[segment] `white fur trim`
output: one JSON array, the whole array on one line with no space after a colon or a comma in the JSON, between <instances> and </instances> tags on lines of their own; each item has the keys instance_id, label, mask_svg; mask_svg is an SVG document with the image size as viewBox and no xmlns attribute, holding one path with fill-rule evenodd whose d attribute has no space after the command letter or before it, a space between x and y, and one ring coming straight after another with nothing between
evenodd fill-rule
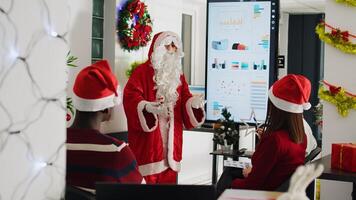
<instances>
[{"instance_id":1,"label":"white fur trim","mask_svg":"<svg viewBox=\"0 0 356 200\"><path fill-rule=\"evenodd\" d=\"M174 111L173 113L174 109L173 106L170 106L169 118L168 139L168 153L167 158L168 156L168 163L171 169L172 169L177 172L178 172L182 169L181 168L180 162L175 161L174 158Z\"/></svg>"},{"instance_id":2,"label":"white fur trim","mask_svg":"<svg viewBox=\"0 0 356 200\"><path fill-rule=\"evenodd\" d=\"M91 189L83 187L75 186L76 187L82 190L95 194L97 192L93 189Z\"/></svg>"},{"instance_id":3,"label":"white fur trim","mask_svg":"<svg viewBox=\"0 0 356 200\"><path fill-rule=\"evenodd\" d=\"M177 48L181 49L182 47L182 43L179 36L175 33L170 31L164 31L166 32L162 32L157 38L154 45L154 49L155 49L159 46L164 45L168 45L172 43L170 42L173 42Z\"/></svg>"},{"instance_id":4,"label":"white fur trim","mask_svg":"<svg viewBox=\"0 0 356 200\"><path fill-rule=\"evenodd\" d=\"M193 111L192 104L193 97L191 97L191 99L190 97L186 103L186 110L188 114L191 124L195 127L199 126L203 124L205 120L205 112L203 112L203 118L201 122L198 122L195 116Z\"/></svg>"},{"instance_id":5,"label":"white fur trim","mask_svg":"<svg viewBox=\"0 0 356 200\"><path fill-rule=\"evenodd\" d=\"M160 173L166 170L168 167L164 160L161 161L138 166L140 167L139 168L139 170L142 176L146 176L155 174Z\"/></svg>"},{"instance_id":6,"label":"white fur trim","mask_svg":"<svg viewBox=\"0 0 356 200\"><path fill-rule=\"evenodd\" d=\"M161 135L162 141L163 146L162 144L163 151L164 157L165 159L168 151L168 140L169 124L167 122L167 118L165 117L159 117L159 127Z\"/></svg>"},{"instance_id":7,"label":"white fur trim","mask_svg":"<svg viewBox=\"0 0 356 200\"><path fill-rule=\"evenodd\" d=\"M145 107L146 104L150 102L146 101L142 100L144 101L139 102L138 107L137 105L137 110L140 123L142 128L144 132L150 132L154 131L157 127L158 126L158 122L157 115L155 114L153 114L155 118L155 125L150 129L147 124L146 119L143 113L143 111Z\"/></svg>"},{"instance_id":8,"label":"white fur trim","mask_svg":"<svg viewBox=\"0 0 356 200\"><path fill-rule=\"evenodd\" d=\"M76 109L80 111L93 112L100 111L109 108L113 107L116 105L122 104L121 103L121 92L119 84L117 87L117 92L118 96L115 96L115 94L99 99L85 99L80 97L75 94L73 96L73 104Z\"/></svg>"},{"instance_id":9,"label":"white fur trim","mask_svg":"<svg viewBox=\"0 0 356 200\"><path fill-rule=\"evenodd\" d=\"M82 151L86 151L105 152L120 152L123 148L127 146L127 144L126 143L122 143L118 148L116 145L112 144L107 145L93 144L82 144L68 143L66 144L67 150Z\"/></svg>"},{"instance_id":10,"label":"white fur trim","mask_svg":"<svg viewBox=\"0 0 356 200\"><path fill-rule=\"evenodd\" d=\"M304 104L297 104L289 102L285 100L281 99L277 97L273 94L273 85L270 89L268 94L269 98L274 105L278 108L287 112L296 113L303 113L303 111L309 109L310 107L310 103L308 102Z\"/></svg>"}]
</instances>

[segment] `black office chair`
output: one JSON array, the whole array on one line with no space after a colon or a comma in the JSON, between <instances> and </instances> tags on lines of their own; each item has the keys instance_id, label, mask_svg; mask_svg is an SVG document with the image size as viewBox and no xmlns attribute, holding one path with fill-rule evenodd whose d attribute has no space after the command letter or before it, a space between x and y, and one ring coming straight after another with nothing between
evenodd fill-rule
<instances>
[{"instance_id":1,"label":"black office chair","mask_svg":"<svg viewBox=\"0 0 356 200\"><path fill-rule=\"evenodd\" d=\"M76 187L68 185L66 185L65 192L65 200L94 200L96 199L94 194L91 193L80 189Z\"/></svg>"},{"instance_id":2,"label":"black office chair","mask_svg":"<svg viewBox=\"0 0 356 200\"><path fill-rule=\"evenodd\" d=\"M319 147L317 147L311 151L305 158L305 164L309 163L315 159L320 153L321 152L321 148Z\"/></svg>"},{"instance_id":3,"label":"black office chair","mask_svg":"<svg viewBox=\"0 0 356 200\"><path fill-rule=\"evenodd\" d=\"M107 135L117 139L125 142L128 143L128 132L126 131L122 131L124 132L118 132L105 134Z\"/></svg>"}]
</instances>

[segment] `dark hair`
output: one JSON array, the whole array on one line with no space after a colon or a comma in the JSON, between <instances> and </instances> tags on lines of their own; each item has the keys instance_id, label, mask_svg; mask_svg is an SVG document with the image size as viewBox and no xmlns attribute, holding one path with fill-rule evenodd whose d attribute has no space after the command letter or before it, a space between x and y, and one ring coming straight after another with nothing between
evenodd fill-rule
<instances>
[{"instance_id":1,"label":"dark hair","mask_svg":"<svg viewBox=\"0 0 356 200\"><path fill-rule=\"evenodd\" d=\"M303 117L302 113L292 113L284 111L280 109L273 105L273 103L269 100L268 104L267 115L265 124L264 133L269 134L273 133L274 131L281 130L286 130L288 133L291 140L296 143L300 143L303 141L304 137L304 132Z\"/></svg>"}]
</instances>

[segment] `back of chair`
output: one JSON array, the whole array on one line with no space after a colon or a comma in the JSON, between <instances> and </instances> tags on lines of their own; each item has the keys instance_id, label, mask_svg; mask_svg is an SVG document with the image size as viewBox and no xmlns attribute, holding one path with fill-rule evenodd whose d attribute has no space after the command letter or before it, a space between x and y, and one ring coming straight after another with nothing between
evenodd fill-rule
<instances>
[{"instance_id":1,"label":"back of chair","mask_svg":"<svg viewBox=\"0 0 356 200\"><path fill-rule=\"evenodd\" d=\"M65 195L65 200L94 200L96 199L94 194L91 193L80 189L73 186L67 185L66 184Z\"/></svg>"},{"instance_id":2,"label":"back of chair","mask_svg":"<svg viewBox=\"0 0 356 200\"><path fill-rule=\"evenodd\" d=\"M319 153L320 155L321 149L320 147L317 147L311 151L305 158L305 162L306 164L310 162L316 158L317 155L318 157Z\"/></svg>"}]
</instances>

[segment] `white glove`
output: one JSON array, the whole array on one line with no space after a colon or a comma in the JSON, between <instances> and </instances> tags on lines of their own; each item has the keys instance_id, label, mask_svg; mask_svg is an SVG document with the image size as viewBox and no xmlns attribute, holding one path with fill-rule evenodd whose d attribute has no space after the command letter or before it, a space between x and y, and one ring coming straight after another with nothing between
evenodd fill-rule
<instances>
[{"instance_id":1,"label":"white glove","mask_svg":"<svg viewBox=\"0 0 356 200\"><path fill-rule=\"evenodd\" d=\"M163 112L163 107L162 107L160 102L148 102L145 106L146 111L153 114L159 114Z\"/></svg>"},{"instance_id":2,"label":"white glove","mask_svg":"<svg viewBox=\"0 0 356 200\"><path fill-rule=\"evenodd\" d=\"M202 95L197 95L199 96L194 96L192 97L192 101L191 106L196 109L203 108L205 104L205 100L204 100Z\"/></svg>"},{"instance_id":3,"label":"white glove","mask_svg":"<svg viewBox=\"0 0 356 200\"><path fill-rule=\"evenodd\" d=\"M308 165L306 166L301 166L297 168L291 179L289 188L287 193L285 193L279 197L278 198L277 200L309 200L309 199L306 195L305 191L307 187L313 180L319 176L320 176L324 169L323 165L319 165L316 169L314 165Z\"/></svg>"}]
</instances>

